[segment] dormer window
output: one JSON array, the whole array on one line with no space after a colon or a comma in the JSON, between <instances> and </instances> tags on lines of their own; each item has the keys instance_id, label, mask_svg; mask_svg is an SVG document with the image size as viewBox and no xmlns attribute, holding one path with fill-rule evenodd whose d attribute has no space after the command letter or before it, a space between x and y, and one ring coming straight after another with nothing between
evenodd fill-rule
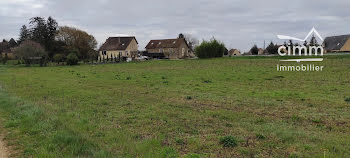
<instances>
[{"instance_id":1,"label":"dormer window","mask_svg":"<svg viewBox=\"0 0 350 158\"><path fill-rule=\"evenodd\" d=\"M151 45L155 44L153 43L152 41Z\"/></svg>"}]
</instances>

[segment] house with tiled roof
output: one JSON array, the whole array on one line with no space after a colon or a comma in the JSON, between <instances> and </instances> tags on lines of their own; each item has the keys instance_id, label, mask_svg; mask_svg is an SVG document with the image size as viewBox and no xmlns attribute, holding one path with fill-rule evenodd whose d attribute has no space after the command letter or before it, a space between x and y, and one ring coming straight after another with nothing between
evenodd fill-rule
<instances>
[{"instance_id":1,"label":"house with tiled roof","mask_svg":"<svg viewBox=\"0 0 350 158\"><path fill-rule=\"evenodd\" d=\"M150 40L146 47L145 46L147 53L145 53L143 54L152 58L160 58L177 59L181 59L189 57L189 47L184 37L180 35L179 38L173 39L166 39L154 40Z\"/></svg>"},{"instance_id":2,"label":"house with tiled roof","mask_svg":"<svg viewBox=\"0 0 350 158\"><path fill-rule=\"evenodd\" d=\"M350 52L350 35L342 35L338 36L334 36L328 37L324 40L323 44L322 44L326 53L333 52Z\"/></svg>"},{"instance_id":3,"label":"house with tiled roof","mask_svg":"<svg viewBox=\"0 0 350 158\"><path fill-rule=\"evenodd\" d=\"M16 57L13 52L13 48L10 47L8 43L4 42L0 42L0 53L1 57L0 58L3 57L3 59L6 55L8 58L9 59L15 59Z\"/></svg>"},{"instance_id":4,"label":"house with tiled roof","mask_svg":"<svg viewBox=\"0 0 350 158\"><path fill-rule=\"evenodd\" d=\"M110 58L108 59L115 58L136 58L138 53L138 43L135 37L133 36L129 37L109 37L104 44L100 47L99 52L99 59L105 59Z\"/></svg>"},{"instance_id":5,"label":"house with tiled roof","mask_svg":"<svg viewBox=\"0 0 350 158\"><path fill-rule=\"evenodd\" d=\"M230 49L232 50L228 51L228 56L231 56L229 57L234 56L241 56L241 52L237 49Z\"/></svg>"}]
</instances>

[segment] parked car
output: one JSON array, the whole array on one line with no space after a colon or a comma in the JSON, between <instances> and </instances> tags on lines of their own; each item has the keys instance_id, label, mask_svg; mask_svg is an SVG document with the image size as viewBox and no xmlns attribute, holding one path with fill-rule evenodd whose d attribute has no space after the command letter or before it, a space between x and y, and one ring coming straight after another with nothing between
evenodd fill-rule
<instances>
[{"instance_id":1,"label":"parked car","mask_svg":"<svg viewBox=\"0 0 350 158\"><path fill-rule=\"evenodd\" d=\"M142 61L148 60L150 59L146 56L140 56L136 58L137 60Z\"/></svg>"}]
</instances>

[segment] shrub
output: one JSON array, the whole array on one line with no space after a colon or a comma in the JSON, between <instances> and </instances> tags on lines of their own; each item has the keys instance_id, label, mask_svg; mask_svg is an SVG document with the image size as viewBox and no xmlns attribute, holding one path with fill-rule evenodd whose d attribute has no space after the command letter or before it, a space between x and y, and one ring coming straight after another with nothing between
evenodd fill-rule
<instances>
[{"instance_id":1,"label":"shrub","mask_svg":"<svg viewBox=\"0 0 350 158\"><path fill-rule=\"evenodd\" d=\"M55 55L54 55L53 59L55 63L56 61L58 65L60 62L64 62L64 55L62 54L57 54Z\"/></svg>"},{"instance_id":2,"label":"shrub","mask_svg":"<svg viewBox=\"0 0 350 158\"><path fill-rule=\"evenodd\" d=\"M203 41L200 45L195 48L195 52L197 56L197 57L202 58L207 58L222 57L227 49L226 48L224 44L220 42L215 39L213 39L209 41Z\"/></svg>"},{"instance_id":3,"label":"shrub","mask_svg":"<svg viewBox=\"0 0 350 158\"><path fill-rule=\"evenodd\" d=\"M25 64L29 66L30 65L36 63L38 63L38 60L40 60L40 64L41 66L46 65L48 56L48 54L45 50L39 43L32 41L23 41L20 46L15 49L14 52L19 58L23 60Z\"/></svg>"},{"instance_id":4,"label":"shrub","mask_svg":"<svg viewBox=\"0 0 350 158\"><path fill-rule=\"evenodd\" d=\"M70 53L67 57L67 64L70 65L77 65L79 60L76 54L74 53Z\"/></svg>"},{"instance_id":5,"label":"shrub","mask_svg":"<svg viewBox=\"0 0 350 158\"><path fill-rule=\"evenodd\" d=\"M222 146L225 147L233 147L237 146L237 139L236 141L235 137L231 136L226 136L220 139L220 144L224 145Z\"/></svg>"}]
</instances>

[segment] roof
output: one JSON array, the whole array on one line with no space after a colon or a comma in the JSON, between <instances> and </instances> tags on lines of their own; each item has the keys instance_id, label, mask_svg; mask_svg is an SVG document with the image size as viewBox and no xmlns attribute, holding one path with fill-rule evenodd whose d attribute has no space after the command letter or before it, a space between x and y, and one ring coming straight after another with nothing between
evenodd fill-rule
<instances>
[{"instance_id":1,"label":"roof","mask_svg":"<svg viewBox=\"0 0 350 158\"><path fill-rule=\"evenodd\" d=\"M155 40L151 40L147 45L145 48L147 49L151 49L166 48L177 48L181 46L182 42L185 42L187 46L188 47L189 47L185 39L183 38L179 38L175 39L169 39Z\"/></svg>"},{"instance_id":2,"label":"roof","mask_svg":"<svg viewBox=\"0 0 350 158\"><path fill-rule=\"evenodd\" d=\"M230 49L230 51L228 52L233 52L237 50L238 49Z\"/></svg>"},{"instance_id":3,"label":"roof","mask_svg":"<svg viewBox=\"0 0 350 158\"><path fill-rule=\"evenodd\" d=\"M324 40L323 44L324 44L326 50L339 50L343 47L350 37L350 35L342 35L340 36L334 36L328 37Z\"/></svg>"},{"instance_id":4,"label":"roof","mask_svg":"<svg viewBox=\"0 0 350 158\"><path fill-rule=\"evenodd\" d=\"M134 38L138 45L138 43L135 37L133 36L129 37L109 37L106 41L100 48L99 50L102 51L121 50L125 50L129 45Z\"/></svg>"}]
</instances>

